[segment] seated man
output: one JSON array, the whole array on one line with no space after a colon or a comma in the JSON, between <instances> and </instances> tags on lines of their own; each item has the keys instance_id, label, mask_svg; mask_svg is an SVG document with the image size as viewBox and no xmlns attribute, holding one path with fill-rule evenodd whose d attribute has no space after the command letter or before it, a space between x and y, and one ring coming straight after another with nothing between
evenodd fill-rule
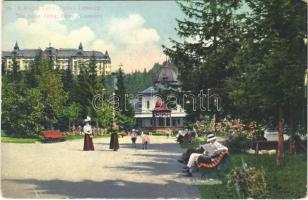
<instances>
[{"instance_id":1,"label":"seated man","mask_svg":"<svg viewBox=\"0 0 308 200\"><path fill-rule=\"evenodd\" d=\"M209 137L206 144L201 145L197 148L190 148L186 150L187 151L182 154L182 158L177 161L186 165L187 164L190 157L192 153L197 153L201 154L205 152L204 151L210 148L211 148L212 144L212 142L210 141L212 141L211 137L215 136L212 134L208 134L208 137Z\"/></svg>"},{"instance_id":2,"label":"seated man","mask_svg":"<svg viewBox=\"0 0 308 200\"><path fill-rule=\"evenodd\" d=\"M185 168L186 169L182 172L186 172L187 173L186 176L191 177L192 175L193 168L195 167L195 162L198 160L199 156L204 155L207 159L209 162L211 157L216 155L223 151L228 150L228 148L216 141L216 138L213 133L208 135L208 140L206 141L210 142L210 143L203 145L204 151L203 153L192 153L189 158L187 165Z\"/></svg>"},{"instance_id":3,"label":"seated man","mask_svg":"<svg viewBox=\"0 0 308 200\"><path fill-rule=\"evenodd\" d=\"M209 144L207 143L202 145L201 145L197 148L190 148L186 150L187 151L183 153L181 159L180 159L177 161L186 165L187 164L191 154L194 153L200 153L202 154Z\"/></svg>"}]
</instances>

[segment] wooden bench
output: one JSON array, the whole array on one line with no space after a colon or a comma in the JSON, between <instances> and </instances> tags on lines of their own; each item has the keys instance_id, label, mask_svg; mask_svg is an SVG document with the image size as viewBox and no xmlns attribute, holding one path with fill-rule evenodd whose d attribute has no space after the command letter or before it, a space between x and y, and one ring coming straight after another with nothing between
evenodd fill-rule
<instances>
[{"instance_id":1,"label":"wooden bench","mask_svg":"<svg viewBox=\"0 0 308 200\"><path fill-rule=\"evenodd\" d=\"M201 173L202 177L204 177L208 174L213 173L211 172L216 172L216 173L220 178L220 176L224 176L226 172L228 169L230 160L228 151L222 151L217 157L213 158L212 157L212 161L207 163L208 162L200 162L201 158L199 157L198 161L194 164L196 164L196 166Z\"/></svg>"},{"instance_id":2,"label":"wooden bench","mask_svg":"<svg viewBox=\"0 0 308 200\"><path fill-rule=\"evenodd\" d=\"M46 131L42 131L42 134L45 140L62 140L63 142L64 138L64 137L62 133L58 130L44 130Z\"/></svg>"},{"instance_id":3,"label":"wooden bench","mask_svg":"<svg viewBox=\"0 0 308 200\"><path fill-rule=\"evenodd\" d=\"M255 153L258 154L260 150L276 150L278 146L278 142L276 141L259 141L252 143L251 149L255 150ZM297 151L301 151L306 152L307 148L307 141L300 141L296 140L295 143L296 148L297 146ZM289 141L284 141L284 150L289 149L290 141L288 140Z\"/></svg>"}]
</instances>

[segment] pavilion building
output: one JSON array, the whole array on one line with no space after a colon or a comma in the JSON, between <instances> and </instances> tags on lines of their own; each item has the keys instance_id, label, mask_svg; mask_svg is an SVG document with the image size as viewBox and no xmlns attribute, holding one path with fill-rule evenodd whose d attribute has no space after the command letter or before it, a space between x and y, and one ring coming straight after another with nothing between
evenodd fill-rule
<instances>
[{"instance_id":1,"label":"pavilion building","mask_svg":"<svg viewBox=\"0 0 308 200\"><path fill-rule=\"evenodd\" d=\"M159 91L165 90L171 87L175 88L178 90L180 89L180 85L177 79L177 74L170 64L166 63L159 71L156 76L153 85L138 93L139 99L134 103L135 110L136 126L138 129L142 129L159 132L168 132L174 130L178 130L183 129L184 124L184 120L186 113L182 107L178 104L172 106L168 106L159 96Z\"/></svg>"}]
</instances>

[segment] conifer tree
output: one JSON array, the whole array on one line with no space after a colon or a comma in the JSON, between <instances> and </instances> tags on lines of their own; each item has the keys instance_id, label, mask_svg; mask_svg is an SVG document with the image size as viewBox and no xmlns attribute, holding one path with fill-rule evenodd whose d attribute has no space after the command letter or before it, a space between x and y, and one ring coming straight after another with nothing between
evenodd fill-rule
<instances>
[{"instance_id":1,"label":"conifer tree","mask_svg":"<svg viewBox=\"0 0 308 200\"><path fill-rule=\"evenodd\" d=\"M129 101L126 91L124 83L124 74L122 69L120 68L118 72L117 77L116 87L115 94L119 99L119 107L118 111L120 115L120 116L116 117L122 121L122 125L129 125L131 129L131 127L134 122L134 120L132 120L134 117L134 112L132 107Z\"/></svg>"},{"instance_id":2,"label":"conifer tree","mask_svg":"<svg viewBox=\"0 0 308 200\"><path fill-rule=\"evenodd\" d=\"M234 56L234 54L239 46L238 33L238 24L240 19L239 15L234 15L240 6L240 0L231 0L229 1L221 0L185 1L177 1L180 7L185 16L184 19L177 19L177 33L183 41L179 42L171 39L173 45L170 49L164 46L165 53L170 57L172 62L177 66L180 75L179 78L183 85L182 89L185 91L190 91L194 94L198 94L202 89L205 90L209 88L215 91L215 93L220 95L221 99L225 99L225 79L232 74L228 67L230 61ZM191 112L188 108L189 120L195 120L199 119L202 113L199 108L196 112ZM225 103L225 109L227 108Z\"/></svg>"}]
</instances>

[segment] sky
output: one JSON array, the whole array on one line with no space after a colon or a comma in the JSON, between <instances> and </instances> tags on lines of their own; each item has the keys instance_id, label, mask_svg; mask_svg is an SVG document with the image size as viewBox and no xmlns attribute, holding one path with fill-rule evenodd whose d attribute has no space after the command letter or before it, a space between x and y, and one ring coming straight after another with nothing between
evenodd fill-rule
<instances>
[{"instance_id":1,"label":"sky","mask_svg":"<svg viewBox=\"0 0 308 200\"><path fill-rule=\"evenodd\" d=\"M183 18L183 15L174 1L96 1L90 1L86 2L82 1L69 2L51 1L5 1L2 6L2 49L11 51L16 41L18 42L20 49L46 48L50 45L56 48L78 48L80 42L82 42L84 50L96 50L104 52L107 50L111 58L112 66L115 70L121 63L125 72L131 72L137 70L150 69L156 61L160 63L166 60L166 56L163 53L161 45L165 45L170 46L169 38L178 39L175 29L176 25L175 18Z\"/></svg>"}]
</instances>

